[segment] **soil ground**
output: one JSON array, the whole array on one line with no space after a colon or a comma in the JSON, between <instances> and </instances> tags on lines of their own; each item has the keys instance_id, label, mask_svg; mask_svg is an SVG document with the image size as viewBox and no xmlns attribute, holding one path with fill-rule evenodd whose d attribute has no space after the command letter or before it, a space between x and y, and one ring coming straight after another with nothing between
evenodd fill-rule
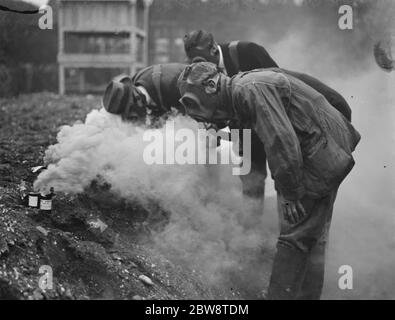
<instances>
[{"instance_id":1,"label":"soil ground","mask_svg":"<svg viewBox=\"0 0 395 320\"><path fill-rule=\"evenodd\" d=\"M100 193L106 191L97 189L92 185L92 191L76 196L56 195L52 212L46 213L25 206L21 199L21 186L22 180L29 189L36 177L30 168L41 165L46 148L56 142L56 136L60 126L74 123L79 120L83 121L87 113L99 105L99 97L89 96L80 97L74 96L63 97L48 93L41 93L9 99L0 99L0 299L186 299L243 298L237 290L226 292L205 283L204 275L195 270L183 268L160 253L150 244L150 231L157 223L146 217L153 216L136 206L126 204L118 199L101 201ZM51 265L53 273L53 289L40 290L40 266ZM104 231L100 230L100 223L104 223L107 227ZM140 276L147 276L151 281L144 281Z\"/></svg>"}]
</instances>

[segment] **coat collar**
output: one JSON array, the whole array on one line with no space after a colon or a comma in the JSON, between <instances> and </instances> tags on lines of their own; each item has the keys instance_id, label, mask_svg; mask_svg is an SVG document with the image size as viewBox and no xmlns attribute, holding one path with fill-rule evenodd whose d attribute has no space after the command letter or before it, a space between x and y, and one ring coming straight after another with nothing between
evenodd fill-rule
<instances>
[{"instance_id":1,"label":"coat collar","mask_svg":"<svg viewBox=\"0 0 395 320\"><path fill-rule=\"evenodd\" d=\"M223 44L219 44L219 46L220 46L223 59L223 63L227 72L228 76L232 77L233 75L237 74L237 72L234 65L233 66L232 60L230 56L229 49L229 43L225 43Z\"/></svg>"},{"instance_id":2,"label":"coat collar","mask_svg":"<svg viewBox=\"0 0 395 320\"><path fill-rule=\"evenodd\" d=\"M226 75L228 75L224 62L224 60L222 50L220 45L218 46L219 54L219 61L218 68Z\"/></svg>"},{"instance_id":3,"label":"coat collar","mask_svg":"<svg viewBox=\"0 0 395 320\"><path fill-rule=\"evenodd\" d=\"M221 90L220 88L221 101L224 107L229 108L231 113L231 117L230 122L234 122L236 121L237 113L236 107L233 100L232 79L229 76L222 75L221 78Z\"/></svg>"}]
</instances>

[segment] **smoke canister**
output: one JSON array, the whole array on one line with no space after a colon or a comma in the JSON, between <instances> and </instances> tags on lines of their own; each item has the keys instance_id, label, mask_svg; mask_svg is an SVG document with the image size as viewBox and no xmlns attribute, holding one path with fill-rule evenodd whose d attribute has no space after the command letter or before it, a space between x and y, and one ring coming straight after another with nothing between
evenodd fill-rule
<instances>
[{"instance_id":1,"label":"smoke canister","mask_svg":"<svg viewBox=\"0 0 395 320\"><path fill-rule=\"evenodd\" d=\"M51 188L51 192L49 194L45 195L41 194L39 198L40 199L39 202L40 203L39 208L42 212L43 211L50 213L52 209L52 200L54 192L53 193L53 188Z\"/></svg>"},{"instance_id":2,"label":"smoke canister","mask_svg":"<svg viewBox=\"0 0 395 320\"><path fill-rule=\"evenodd\" d=\"M40 198L40 205L39 207L41 211L50 212L51 212L52 208L52 195L50 194L46 195L41 195Z\"/></svg>"},{"instance_id":3,"label":"smoke canister","mask_svg":"<svg viewBox=\"0 0 395 320\"><path fill-rule=\"evenodd\" d=\"M40 204L40 193L30 192L27 197L28 197L28 201L27 205L30 207L34 208L38 208Z\"/></svg>"}]
</instances>

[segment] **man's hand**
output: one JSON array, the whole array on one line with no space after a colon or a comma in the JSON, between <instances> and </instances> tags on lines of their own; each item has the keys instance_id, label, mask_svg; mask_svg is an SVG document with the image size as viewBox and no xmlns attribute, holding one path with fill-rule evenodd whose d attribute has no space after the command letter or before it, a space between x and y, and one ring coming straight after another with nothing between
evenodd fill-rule
<instances>
[{"instance_id":1,"label":"man's hand","mask_svg":"<svg viewBox=\"0 0 395 320\"><path fill-rule=\"evenodd\" d=\"M292 224L296 224L302 220L306 215L305 209L299 200L293 201L285 199L282 195L278 195L279 199L280 210L282 210L282 212L285 218L288 222Z\"/></svg>"}]
</instances>

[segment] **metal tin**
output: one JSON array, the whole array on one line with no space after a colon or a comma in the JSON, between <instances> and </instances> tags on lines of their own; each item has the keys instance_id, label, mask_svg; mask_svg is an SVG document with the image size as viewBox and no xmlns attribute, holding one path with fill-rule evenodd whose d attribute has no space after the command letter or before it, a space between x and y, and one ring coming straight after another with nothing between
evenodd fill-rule
<instances>
[{"instance_id":1,"label":"metal tin","mask_svg":"<svg viewBox=\"0 0 395 320\"><path fill-rule=\"evenodd\" d=\"M49 212L52 210L52 193L51 193L47 195L41 195L40 198L40 207L39 205L40 210L44 211Z\"/></svg>"},{"instance_id":2,"label":"metal tin","mask_svg":"<svg viewBox=\"0 0 395 320\"><path fill-rule=\"evenodd\" d=\"M40 195L41 194L32 192L28 194L28 201L27 205L30 207L34 208L38 208L40 204Z\"/></svg>"}]
</instances>

